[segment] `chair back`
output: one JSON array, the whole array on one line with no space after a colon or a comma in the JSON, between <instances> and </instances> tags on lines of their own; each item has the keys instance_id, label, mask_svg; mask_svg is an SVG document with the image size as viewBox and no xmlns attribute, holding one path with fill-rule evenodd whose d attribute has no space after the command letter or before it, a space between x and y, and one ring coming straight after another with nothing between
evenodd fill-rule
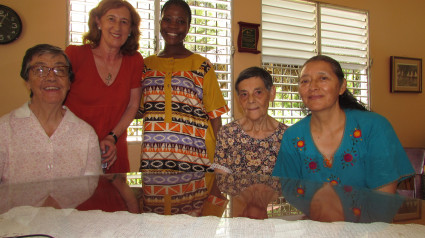
<instances>
[{"instance_id":1,"label":"chair back","mask_svg":"<svg viewBox=\"0 0 425 238\"><path fill-rule=\"evenodd\" d=\"M425 151L425 148L404 148L409 159L414 169L416 174L423 174L424 172Z\"/></svg>"},{"instance_id":2,"label":"chair back","mask_svg":"<svg viewBox=\"0 0 425 238\"><path fill-rule=\"evenodd\" d=\"M411 148L405 147L407 148L404 148L409 159L415 171L414 184L414 198L424 199L424 193L423 180L425 156L425 148Z\"/></svg>"}]
</instances>

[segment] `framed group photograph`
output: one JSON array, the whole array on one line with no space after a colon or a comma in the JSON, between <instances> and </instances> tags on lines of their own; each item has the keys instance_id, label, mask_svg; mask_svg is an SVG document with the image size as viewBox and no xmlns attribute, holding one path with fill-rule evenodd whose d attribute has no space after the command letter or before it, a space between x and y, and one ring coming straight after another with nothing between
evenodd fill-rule
<instances>
[{"instance_id":1,"label":"framed group photograph","mask_svg":"<svg viewBox=\"0 0 425 238\"><path fill-rule=\"evenodd\" d=\"M390 89L391 92L403 92L422 93L422 59L418 58L409 58L405 57L391 56L390 65L391 70Z\"/></svg>"}]
</instances>

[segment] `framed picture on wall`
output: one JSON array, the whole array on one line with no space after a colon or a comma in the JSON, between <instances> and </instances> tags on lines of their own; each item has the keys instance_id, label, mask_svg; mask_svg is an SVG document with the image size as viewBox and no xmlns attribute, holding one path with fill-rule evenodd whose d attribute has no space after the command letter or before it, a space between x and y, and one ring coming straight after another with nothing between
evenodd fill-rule
<instances>
[{"instance_id":1,"label":"framed picture on wall","mask_svg":"<svg viewBox=\"0 0 425 238\"><path fill-rule=\"evenodd\" d=\"M422 58L409 58L405 57L391 56L390 65L391 72L390 87L390 92L403 92L422 93Z\"/></svg>"},{"instance_id":2,"label":"framed picture on wall","mask_svg":"<svg viewBox=\"0 0 425 238\"><path fill-rule=\"evenodd\" d=\"M243 22L238 22L240 28L238 36L238 51L241 52L245 52L257 54L261 52L257 50L259 37L259 28L260 24L256 24Z\"/></svg>"}]
</instances>

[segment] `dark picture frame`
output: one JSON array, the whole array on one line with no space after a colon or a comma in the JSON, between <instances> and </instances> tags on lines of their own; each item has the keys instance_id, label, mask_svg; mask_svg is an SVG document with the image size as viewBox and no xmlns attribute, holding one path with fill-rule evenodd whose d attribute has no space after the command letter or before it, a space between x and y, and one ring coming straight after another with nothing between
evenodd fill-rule
<instances>
[{"instance_id":1,"label":"dark picture frame","mask_svg":"<svg viewBox=\"0 0 425 238\"><path fill-rule=\"evenodd\" d=\"M245 52L257 54L262 52L257 50L258 43L259 37L259 28L260 24L249 23L243 22L238 22L239 26L238 42L238 51L241 52Z\"/></svg>"},{"instance_id":2,"label":"dark picture frame","mask_svg":"<svg viewBox=\"0 0 425 238\"><path fill-rule=\"evenodd\" d=\"M411 58L405 57L391 56L390 61L391 76L390 83L390 92L394 93L399 92L422 93L422 58Z\"/></svg>"}]
</instances>

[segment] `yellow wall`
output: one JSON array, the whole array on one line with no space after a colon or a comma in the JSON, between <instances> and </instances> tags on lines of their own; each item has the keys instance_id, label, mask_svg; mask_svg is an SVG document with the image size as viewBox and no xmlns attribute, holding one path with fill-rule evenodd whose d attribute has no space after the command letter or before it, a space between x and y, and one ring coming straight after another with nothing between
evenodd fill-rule
<instances>
[{"instance_id":1,"label":"yellow wall","mask_svg":"<svg viewBox=\"0 0 425 238\"><path fill-rule=\"evenodd\" d=\"M403 146L414 147L425 147L425 91L419 94L403 93L390 93L390 71L389 67L390 61L390 56L400 56L418 58L425 60L425 28L421 26L425 23L425 14L422 12L425 8L425 1L419 0L407 0L403 1L397 0L358 0L354 1L348 0L324 0L323 2L341 5L369 11L370 29L370 55L373 62L371 70L371 109L376 112L386 117L392 124Z\"/></svg>"},{"instance_id":2,"label":"yellow wall","mask_svg":"<svg viewBox=\"0 0 425 238\"><path fill-rule=\"evenodd\" d=\"M67 28L66 10L67 6L67 0L0 0L0 4L8 6L15 10L20 15L23 26L23 30L19 38L15 41L9 44L4 45L0 45L0 115L5 114L21 105L29 99L29 93L25 87L23 79L19 76L22 60L26 50L36 44L43 43L48 43L61 47L65 47L65 43Z\"/></svg>"},{"instance_id":3,"label":"yellow wall","mask_svg":"<svg viewBox=\"0 0 425 238\"><path fill-rule=\"evenodd\" d=\"M425 27L423 27L425 16L422 11L425 7L425 1L421 0L355 0L323 0L323 2L369 11L370 19L370 53L373 63L371 70L371 106L372 110L385 116L392 124L404 146L414 147L418 146L425 147L425 93L417 94L398 93L394 94L389 92L389 56L401 56L419 58L425 58ZM22 19L24 27L20 39L10 44L0 46L0 116L18 107L28 100L28 94L19 75L21 61L26 49L38 43L48 43L62 47L66 46L67 32L67 0L0 0L0 4L9 6L16 10ZM242 70L247 67L261 64L261 54L237 53L236 41L239 29L238 21L261 24L261 0L233 0L233 40L236 51L234 57L234 78ZM139 157L140 145L136 143L129 146L129 150L133 171L137 170ZM241 116L241 111L238 105L234 105L234 114L236 119ZM261 41L258 48L261 50Z\"/></svg>"}]
</instances>

